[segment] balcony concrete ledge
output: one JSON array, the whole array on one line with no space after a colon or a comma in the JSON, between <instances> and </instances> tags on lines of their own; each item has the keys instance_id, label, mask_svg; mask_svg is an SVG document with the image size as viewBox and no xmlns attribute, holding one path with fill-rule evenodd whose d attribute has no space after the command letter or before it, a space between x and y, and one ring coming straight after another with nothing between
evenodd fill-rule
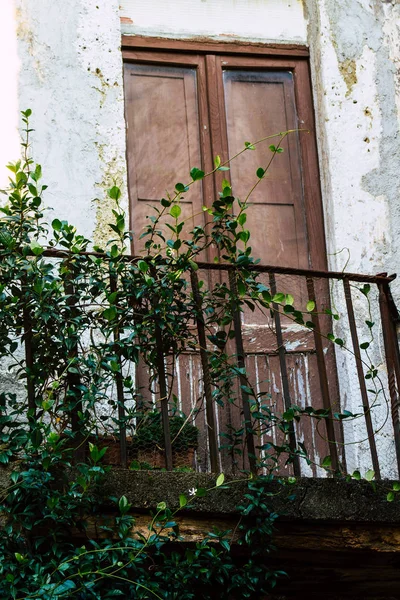
<instances>
[{"instance_id":1,"label":"balcony concrete ledge","mask_svg":"<svg viewBox=\"0 0 400 600\"><path fill-rule=\"evenodd\" d=\"M277 513L283 521L299 520L318 522L347 522L400 524L400 492L393 502L388 502L386 498L388 492L392 490L394 482L389 480L378 481L373 484L365 481L346 481L342 479L324 479L300 478L294 483L282 485L277 482L272 482L269 487L271 495L268 501L272 511ZM157 506L158 502L165 501L170 508L174 509L179 506L179 495L184 494L189 498L191 489L205 488L210 490L205 497L192 499L190 512L218 516L235 516L238 512L237 507L243 503L247 487L247 479L243 477L226 476L224 485L229 489L213 489L218 475L201 473L186 473L158 471L132 471L120 468L112 468L106 475L101 491L101 495L119 497L125 495L135 510L146 511ZM9 477L11 470L7 468L0 468L0 493L3 497L10 482Z\"/></svg>"},{"instance_id":2,"label":"balcony concrete ledge","mask_svg":"<svg viewBox=\"0 0 400 600\"><path fill-rule=\"evenodd\" d=\"M400 495L392 502L387 501L386 496L393 486L393 482L388 480L371 483L364 481L346 481L342 479L322 479L300 478L295 483L283 485L276 482L271 483L270 490L273 494L269 500L271 510L277 513L285 520L299 520L329 522L347 521L351 522L400 523ZM136 510L154 508L160 501L165 501L170 508L178 507L180 494L188 495L191 489L204 488L209 489L215 487L216 475L208 474L147 471L131 471L114 468L107 475L103 490L105 495L125 496ZM237 506L243 503L247 485L247 480L228 476L224 479L229 489L212 489L204 498L196 498L192 503L191 512L219 515L237 515Z\"/></svg>"},{"instance_id":3,"label":"balcony concrete ledge","mask_svg":"<svg viewBox=\"0 0 400 600\"><path fill-rule=\"evenodd\" d=\"M288 600L303 598L333 600L350 599L393 600L400 597L400 495L392 502L387 502L386 495L393 487L393 481L375 482L374 487L366 481L349 481L334 479L301 479L285 486L273 481L269 488L271 495L268 501L272 511L278 514L273 541L278 550L267 557L271 566L288 572L289 577L281 580L279 587L280 594L267 597L275 600ZM148 536L149 511L163 501L172 509L179 507L179 494L188 495L190 489L202 487L207 489L214 488L217 476L209 474L145 471L131 471L114 467L106 476L104 483L99 490L100 497L112 496L119 498L124 494L132 505L132 513L135 517L134 530ZM185 543L199 542L214 528L230 532L230 539L233 544L240 533L238 526L240 519L237 508L243 502L247 487L247 480L226 476L228 489L212 489L205 497L193 499L191 510L180 510L174 518L179 527L180 540ZM101 535L97 526L116 515L116 504L105 500L103 514L88 519L88 532L95 537ZM10 469L0 468L0 493L3 497L9 485ZM83 534L77 531L72 534L77 538ZM237 552L242 548L234 544Z\"/></svg>"}]
</instances>

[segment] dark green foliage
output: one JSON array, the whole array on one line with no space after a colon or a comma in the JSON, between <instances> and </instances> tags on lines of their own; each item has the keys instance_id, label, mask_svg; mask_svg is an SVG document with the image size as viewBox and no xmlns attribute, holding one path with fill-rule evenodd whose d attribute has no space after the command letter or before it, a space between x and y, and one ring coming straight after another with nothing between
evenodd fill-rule
<instances>
[{"instance_id":1,"label":"dark green foliage","mask_svg":"<svg viewBox=\"0 0 400 600\"><path fill-rule=\"evenodd\" d=\"M257 599L273 587L281 574L269 568L268 560L275 517L268 509L268 486L281 456L290 464L296 454L308 461L305 445L290 449L288 442L291 424L303 417L321 419L330 416L324 411L292 406L281 416L273 413L268 392L254 389L228 347L234 336L234 318L244 310L278 311L309 330L314 324L308 320L316 305L310 300L302 310L295 308L293 296L284 292L273 295L250 267L256 263L249 245L250 232L245 229L247 201L235 197L229 181L223 179L222 190L210 208L203 209L209 219L205 226L186 231L179 200L195 182L209 175L197 167L190 171L191 182L175 184L175 194L161 200L141 238L145 249L138 259L126 260L125 254L130 241L125 215L119 204L121 193L115 184L109 191L109 200L114 203L111 239L103 253L89 253L90 241L79 234L74 226L55 217L50 228L43 219L41 169L29 156L29 110L23 113L25 132L22 160L8 166L12 174L6 207L1 208L0 229L0 359L9 365L11 385L19 381L18 393L0 389L0 464L15 464L9 487L0 501L0 599L7 599L107 598L185 600L194 598ZM122 426L131 433L134 447L164 446L159 403L146 407L128 367L141 361L154 375L150 384L154 384L161 357L199 351L194 322L196 317L204 323L211 346L207 348L214 403L222 408L240 404L244 392L252 416L237 427L231 425L221 434L220 449L231 457L233 471L248 471L245 440L251 433L257 441L257 467L269 476L250 479L240 512L240 543L246 551L237 557L231 546L232 532L212 532L193 547L179 545L179 529L173 512L162 501L149 519L148 534L136 531L127 498L101 498L101 486L107 468L101 464L107 449L88 442L104 433L117 435ZM222 279L212 287L200 280L201 313L187 283L198 259L212 243L221 260L234 266L234 276L230 286ZM187 419L169 406L169 421L174 451L198 447L198 430L193 424L197 409ZM197 489L190 499L181 494L178 502L187 511L195 500L226 486L221 473L213 490ZM282 133L276 146L271 146L272 157L266 167L260 167L254 187L262 180L287 133ZM275 428L279 430L280 445L262 442L262 436ZM104 499L114 503L116 516L105 518L102 514ZM120 416L121 402L111 390L123 388L126 412ZM214 172L230 169L216 156ZM258 142L246 142L244 151L253 150ZM366 377L375 379L377 370L372 365ZM333 416L338 419L358 416L344 413ZM343 341L333 336L335 344L343 347ZM49 256L49 249L58 251L57 257ZM366 297L369 291L365 285L361 291Z\"/></svg>"},{"instance_id":2,"label":"dark green foliage","mask_svg":"<svg viewBox=\"0 0 400 600\"><path fill-rule=\"evenodd\" d=\"M40 455L30 459L25 457L24 471L14 473L8 493L2 501L2 512L8 523L0 532L0 596L3 600L14 598L64 598L71 597L79 599L123 597L128 598L154 598L187 600L197 598L257 598L273 586L280 574L268 568L267 555L271 549L270 540L276 515L270 514L266 503L268 479L250 483L243 506L238 508L243 515L240 526L244 534L240 541L246 548L246 560L235 555L230 544L231 532L212 532L196 545L182 546L170 543L179 539L179 532L174 513L161 502L150 521L148 537L135 532L135 520L129 514L131 506L125 498L113 499L117 510L117 517L101 518L100 489L106 469L93 463L76 467L76 477L67 479L59 469L68 465L59 445L47 442L40 448ZM97 521L96 535L89 534L88 519ZM41 467L41 458L50 454L51 460L46 469Z\"/></svg>"},{"instance_id":3,"label":"dark green foliage","mask_svg":"<svg viewBox=\"0 0 400 600\"><path fill-rule=\"evenodd\" d=\"M134 447L139 448L150 448L156 446L159 448L164 448L164 436L160 412L147 412L144 416L136 430L133 440ZM180 451L190 448L197 448L198 442L198 428L188 422L185 416L171 416L169 422L171 439L173 440L172 446L173 448L177 446Z\"/></svg>"}]
</instances>

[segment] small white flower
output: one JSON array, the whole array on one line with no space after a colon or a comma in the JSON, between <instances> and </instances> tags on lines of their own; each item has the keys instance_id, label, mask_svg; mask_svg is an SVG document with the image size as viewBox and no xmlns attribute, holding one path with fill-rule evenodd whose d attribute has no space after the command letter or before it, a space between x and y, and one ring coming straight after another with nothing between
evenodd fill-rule
<instances>
[{"instance_id":1,"label":"small white flower","mask_svg":"<svg viewBox=\"0 0 400 600\"><path fill-rule=\"evenodd\" d=\"M193 488L189 489L189 495L191 496L195 496L197 492L197 489L196 488Z\"/></svg>"}]
</instances>

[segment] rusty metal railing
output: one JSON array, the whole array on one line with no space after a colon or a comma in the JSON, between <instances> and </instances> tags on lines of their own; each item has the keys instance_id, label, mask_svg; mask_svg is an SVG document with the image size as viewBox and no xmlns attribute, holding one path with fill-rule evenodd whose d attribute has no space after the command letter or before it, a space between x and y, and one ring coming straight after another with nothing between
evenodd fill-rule
<instances>
[{"instance_id":1,"label":"rusty metal railing","mask_svg":"<svg viewBox=\"0 0 400 600\"><path fill-rule=\"evenodd\" d=\"M327 341L334 325L331 282L342 282L342 306L347 318L346 331L349 342L347 347L354 360L371 461L377 479L381 477L381 467L366 379L366 364L361 355L359 325L351 288L356 284L367 284L375 289L379 298L372 308L380 322L384 348L384 358L398 469L400 473L400 423L399 418L400 358L396 329L398 315L391 295L390 284L396 276L387 274L369 275L290 268L256 264L247 266L246 270L256 272L268 282L273 297L285 277L295 281L295 286L315 307L309 315L314 328L309 329L308 345L313 338L313 346L293 350L284 340L289 329L286 318L273 302L271 317L267 324L252 325L262 343L263 332L275 335L275 347L267 351L248 348L244 340L250 326L245 323L240 309L234 314L235 352L238 367L241 408L228 407L229 419L223 424L222 409L214 403L207 337L207 320L204 316L197 273L191 273L188 293L193 294L197 312L195 317L198 339L199 369L201 373L197 382L201 388L205 406L203 418L205 425L201 442L208 455L201 465L199 459L194 466L216 472L227 465L229 461L221 446L221 430L240 416L244 427L244 443L247 465L252 471L256 471L259 452L253 428L254 422L247 390L247 381L243 374L249 367L249 360L277 359L279 386L282 408L285 412L298 403L293 381L293 360L303 355L314 365L305 376L312 379L314 398L325 413L321 420L325 425L325 432L317 431L329 454L332 473L346 470L346 445L341 421L333 416L340 411L340 398L335 356L332 343ZM165 468L170 471L175 467L171 436L169 429L169 384L161 328L156 330L158 394L163 424ZM120 371L116 383L118 405L120 460L122 467L129 464L129 442L127 438L124 390ZM27 307L24 312L24 341L28 381L27 390L29 406L33 412L35 408L34 389L28 373L34 360L29 311ZM298 448L312 442L301 438L296 422L292 420L287 427L288 444L292 452L291 469L296 476L303 474ZM236 274L239 268L234 265L198 262L199 272L216 273L226 277L232 291L236 289ZM44 256L68 261L69 256L67 252L50 249L44 252ZM65 292L69 296L70 310L74 312L72 282L66 277L64 283ZM77 414L81 406L78 401L71 415L72 428L76 428ZM79 388L79 375L71 374L69 385L75 389ZM108 255L95 252L85 252L81 256L94 256L108 261ZM110 273L110 290L116 290L120 282ZM134 263L139 258L125 255L122 260ZM119 343L119 332L117 324L114 333L114 342ZM73 346L71 353L75 357L79 350ZM340 324L341 329L346 325L343 318ZM309 429L311 438L316 431Z\"/></svg>"}]
</instances>

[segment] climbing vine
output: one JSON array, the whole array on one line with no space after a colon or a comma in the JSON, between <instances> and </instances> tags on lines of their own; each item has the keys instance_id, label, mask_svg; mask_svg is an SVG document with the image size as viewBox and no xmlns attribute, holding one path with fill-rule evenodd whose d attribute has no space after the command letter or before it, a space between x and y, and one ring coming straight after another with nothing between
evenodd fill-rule
<instances>
[{"instance_id":1,"label":"climbing vine","mask_svg":"<svg viewBox=\"0 0 400 600\"><path fill-rule=\"evenodd\" d=\"M254 142L246 142L242 151L225 163L217 156L210 174L192 167L189 183L177 183L173 192L161 200L141 237L144 251L134 258L128 256L130 237L117 185L107 192L113 205L112 238L106 248L96 248L67 221L56 218L49 223L44 217L42 170L29 155L30 110L22 112L25 129L22 159L8 166L11 173L7 204L0 211L0 358L11 374L0 392L0 462L10 468L10 483L0 500L2 524L0 535L0 594L2 598L156 598L185 600L192 598L258 598L273 587L282 573L269 567L266 557L270 550L275 516L268 506L269 485L282 461L310 460L304 443L293 447L289 440L294 421L304 418L343 420L358 417L348 411L331 415L328 410L293 405L280 416L272 409L268 394L255 388L243 365L237 361L231 345L236 336L235 321L244 309L283 317L308 330L314 330L315 301L309 300L304 308L297 308L293 294L271 291L252 267L258 263L252 254L246 213L251 195L283 151L282 141L293 132L288 131ZM199 352L199 343L192 319L203 320L208 339L207 354L215 407L238 406L244 397L250 412L237 427L230 424L219 440L220 451L228 453L235 470L248 480L244 501L239 507L238 543L246 547L246 560L235 557L231 545L232 532L210 532L201 542L182 549L171 543L180 539L176 517L177 510L188 510L204 494L217 494L229 484L221 473L211 489L182 490L176 511L161 501L150 517L147 536L136 529L127 497L108 498L115 515L102 518L105 500L100 489L110 467L105 464L109 451L101 439L105 434L117 436L121 430L130 435L130 468L144 468L138 451L147 444L162 445L160 407L145 400L135 384L135 367L144 364L153 387L160 384L160 356L177 358L186 352ZM205 206L206 225L191 228L182 215L182 200L193 185L216 172L228 172L230 161L266 142L270 144L265 165L257 169L254 185L242 201L234 196L229 179L222 180L222 189L210 208ZM170 404L169 424L174 442L182 448L196 447L198 432L194 422L198 409L185 416L173 402L173 368L166 371ZM198 278L198 262L210 246L217 250L216 260L230 266L230 277L210 284L204 279L198 280L199 297L191 292L188 281L194 272ZM253 453L245 446L249 435L256 440ZM280 441L266 440L273 430L280 431ZM373 365L366 375L374 380L379 376ZM332 334L329 338L340 347L345 343ZM89 527L94 518L99 523L95 533ZM332 470L328 459L322 466Z\"/></svg>"}]
</instances>

